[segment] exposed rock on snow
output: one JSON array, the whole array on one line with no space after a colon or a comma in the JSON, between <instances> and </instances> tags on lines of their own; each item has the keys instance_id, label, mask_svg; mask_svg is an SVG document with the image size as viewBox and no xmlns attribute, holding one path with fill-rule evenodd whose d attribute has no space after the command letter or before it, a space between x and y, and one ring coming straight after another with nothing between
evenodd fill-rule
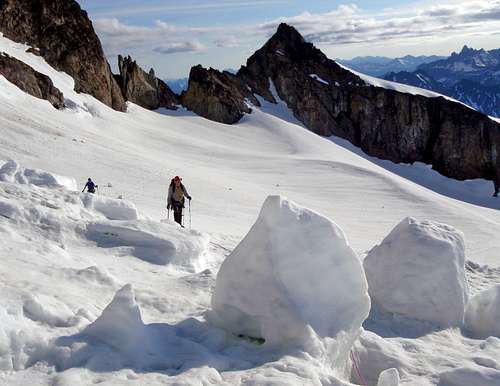
<instances>
[{"instance_id":1,"label":"exposed rock on snow","mask_svg":"<svg viewBox=\"0 0 500 386\"><path fill-rule=\"evenodd\" d=\"M364 261L364 265L369 285L370 295L375 304L385 311L401 314L417 319L436 323L442 326L460 326L463 322L465 305L468 299L468 289L465 277L465 259L463 234L451 226L429 221L418 221L412 218L406 218L377 246L370 251Z\"/></svg>"},{"instance_id":2,"label":"exposed rock on snow","mask_svg":"<svg viewBox=\"0 0 500 386\"><path fill-rule=\"evenodd\" d=\"M314 212L299 206L279 196L271 196L266 199L256 222L242 241L224 262L218 274L212 301L213 312L210 316L212 322L236 334L265 339L266 346L296 344L307 348L312 336L327 337L343 336L344 347L338 347L337 356L347 355L353 340L357 337L361 324L367 316L370 306L365 276L359 259L349 246L342 230L330 220Z\"/></svg>"},{"instance_id":3,"label":"exposed rock on snow","mask_svg":"<svg viewBox=\"0 0 500 386\"><path fill-rule=\"evenodd\" d=\"M107 105L123 112L126 108L124 99L107 62L100 42L87 15L74 0L8 0L0 2L0 31L7 37L17 42L30 44L52 67L65 72L75 79L75 91L88 93Z\"/></svg>"},{"instance_id":4,"label":"exposed rock on snow","mask_svg":"<svg viewBox=\"0 0 500 386\"><path fill-rule=\"evenodd\" d=\"M118 58L118 65L120 73L116 77L124 95L127 100L137 104L145 108L154 110L163 107L170 109L176 109L179 102L177 97L172 91L166 83L156 77L152 68L148 74L143 70L139 66L130 56L125 58L120 55Z\"/></svg>"},{"instance_id":5,"label":"exposed rock on snow","mask_svg":"<svg viewBox=\"0 0 500 386\"><path fill-rule=\"evenodd\" d=\"M181 96L182 104L192 111L201 116L218 122L231 124L240 120L245 113L250 113L251 109L247 104L246 99L250 100L255 105L259 105L258 101L242 82L233 75L227 72L220 72L212 68L206 69L199 65L192 68L190 72L188 88Z\"/></svg>"},{"instance_id":6,"label":"exposed rock on snow","mask_svg":"<svg viewBox=\"0 0 500 386\"><path fill-rule=\"evenodd\" d=\"M51 79L47 76L40 73L24 63L14 58L0 52L0 75L4 76L7 80L15 85L25 92L35 97L49 101L54 107L59 109L64 107L64 98L62 92L55 87Z\"/></svg>"},{"instance_id":7,"label":"exposed rock on snow","mask_svg":"<svg viewBox=\"0 0 500 386\"><path fill-rule=\"evenodd\" d=\"M483 339L492 336L500 337L500 285L496 285L496 286L481 292L471 298L467 305L465 316L465 326L475 338L479 338Z\"/></svg>"}]
</instances>

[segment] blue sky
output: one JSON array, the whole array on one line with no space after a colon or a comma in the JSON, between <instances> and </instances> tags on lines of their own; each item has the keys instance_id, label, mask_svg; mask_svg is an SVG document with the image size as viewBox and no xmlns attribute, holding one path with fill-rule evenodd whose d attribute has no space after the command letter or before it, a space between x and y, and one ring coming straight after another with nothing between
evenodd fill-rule
<instances>
[{"instance_id":1,"label":"blue sky","mask_svg":"<svg viewBox=\"0 0 500 386\"><path fill-rule=\"evenodd\" d=\"M331 58L346 58L368 55L402 56L408 54L448 54L459 49L465 44L473 47L491 49L500 47L496 42L500 40L500 0L436 1L424 1L404 0L397 2L386 0L379 1L283 0L224 0L220 1L192 0L181 1L161 0L79 0L80 5L88 11L111 64L115 66L117 54L130 55L146 68L153 67L158 75L164 78L174 78L187 76L191 66L198 64L219 68L238 68L273 32L279 22L284 21L296 27L308 40L313 42Z\"/></svg>"}]
</instances>

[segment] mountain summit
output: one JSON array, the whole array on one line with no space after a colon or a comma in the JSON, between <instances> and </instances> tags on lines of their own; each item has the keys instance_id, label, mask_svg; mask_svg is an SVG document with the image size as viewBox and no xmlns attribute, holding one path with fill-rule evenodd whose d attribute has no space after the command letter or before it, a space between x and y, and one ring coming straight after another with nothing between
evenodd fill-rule
<instances>
[{"instance_id":1,"label":"mountain summit","mask_svg":"<svg viewBox=\"0 0 500 386\"><path fill-rule=\"evenodd\" d=\"M234 117L243 116L246 93L241 91L246 89L272 103L283 101L298 119L310 130L320 135L327 136L335 135L346 139L370 155L396 162L412 163L418 161L430 164L443 175L458 179L483 178L500 180L500 160L496 156L496 148L500 148L500 125L482 114L461 104L422 90L406 88L353 73L330 59L312 44L305 41L294 27L281 23L275 34L258 50L247 61L234 78L211 77L202 89L198 88L195 99L204 104L204 110L197 111L207 118L217 120L220 116L214 114L231 106L238 113L225 123L234 123ZM213 92L217 88L225 91L224 101L214 97ZM190 79L187 93L193 95L194 79ZM191 104L196 105L192 97Z\"/></svg>"}]
</instances>

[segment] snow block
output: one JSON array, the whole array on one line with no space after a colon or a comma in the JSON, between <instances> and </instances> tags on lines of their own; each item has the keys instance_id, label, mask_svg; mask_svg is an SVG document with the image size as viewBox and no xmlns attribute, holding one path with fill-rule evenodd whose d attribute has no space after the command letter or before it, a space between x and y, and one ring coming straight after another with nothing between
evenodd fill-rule
<instances>
[{"instance_id":1,"label":"snow block","mask_svg":"<svg viewBox=\"0 0 500 386\"><path fill-rule=\"evenodd\" d=\"M13 183L26 184L30 184L41 187L52 188L65 188L72 191L77 191L77 184L75 179L70 177L62 176L52 173L35 169L22 168L16 161L10 160L3 164L0 168L0 181Z\"/></svg>"},{"instance_id":2,"label":"snow block","mask_svg":"<svg viewBox=\"0 0 500 386\"><path fill-rule=\"evenodd\" d=\"M135 296L131 285L127 284L116 293L112 301L103 311L100 317L83 330L82 334L91 336L121 351L128 352L137 348L144 340L144 333L145 327L141 315L140 309L135 300Z\"/></svg>"},{"instance_id":3,"label":"snow block","mask_svg":"<svg viewBox=\"0 0 500 386\"><path fill-rule=\"evenodd\" d=\"M378 381L377 386L398 386L400 382L399 374L397 369L393 368L390 368L380 373Z\"/></svg>"},{"instance_id":4,"label":"snow block","mask_svg":"<svg viewBox=\"0 0 500 386\"><path fill-rule=\"evenodd\" d=\"M350 346L358 335L361 325L369 313L370 301L367 291L367 283L360 260L350 247L342 230L329 219L279 196L268 196L254 225L237 247L223 263L218 274L212 301L213 312L208 315L211 322L236 334L265 339L265 345L284 345L293 344L306 347L313 337L334 337L342 335L342 340Z\"/></svg>"},{"instance_id":5,"label":"snow block","mask_svg":"<svg viewBox=\"0 0 500 386\"><path fill-rule=\"evenodd\" d=\"M468 298L468 288L465 276L465 258L463 233L450 226L430 221L418 221L413 218L406 218L377 246L372 249L364 260L364 265L369 285L369 291L372 301L383 310L404 315L413 318L438 324L444 327L462 325L464 317L464 311Z\"/></svg>"},{"instance_id":6,"label":"snow block","mask_svg":"<svg viewBox=\"0 0 500 386\"><path fill-rule=\"evenodd\" d=\"M493 336L500 337L500 284L479 293L470 299L469 303L467 304L465 316L465 328L471 333L474 338L483 339Z\"/></svg>"},{"instance_id":7,"label":"snow block","mask_svg":"<svg viewBox=\"0 0 500 386\"><path fill-rule=\"evenodd\" d=\"M89 194L82 195L82 201L85 207L86 208L100 213L110 220L136 220L138 217L137 209L133 203L125 200L111 198L103 196L87 193Z\"/></svg>"},{"instance_id":8,"label":"snow block","mask_svg":"<svg viewBox=\"0 0 500 386\"><path fill-rule=\"evenodd\" d=\"M438 386L496 386L500 385L500 371L492 369L477 366L475 367L463 367L450 370L444 372L439 375L440 376Z\"/></svg>"}]
</instances>

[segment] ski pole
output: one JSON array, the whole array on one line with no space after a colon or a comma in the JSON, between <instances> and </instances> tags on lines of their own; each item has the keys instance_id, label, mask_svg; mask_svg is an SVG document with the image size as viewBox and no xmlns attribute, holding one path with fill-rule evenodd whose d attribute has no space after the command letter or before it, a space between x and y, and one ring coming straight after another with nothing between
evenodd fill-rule
<instances>
[{"instance_id":1,"label":"ski pole","mask_svg":"<svg viewBox=\"0 0 500 386\"><path fill-rule=\"evenodd\" d=\"M191 220L192 222L191 213L191 200L189 200L189 206L188 204L189 210L189 227L191 230Z\"/></svg>"},{"instance_id":2,"label":"ski pole","mask_svg":"<svg viewBox=\"0 0 500 386\"><path fill-rule=\"evenodd\" d=\"M167 207L167 219L169 220L170 209Z\"/></svg>"}]
</instances>

